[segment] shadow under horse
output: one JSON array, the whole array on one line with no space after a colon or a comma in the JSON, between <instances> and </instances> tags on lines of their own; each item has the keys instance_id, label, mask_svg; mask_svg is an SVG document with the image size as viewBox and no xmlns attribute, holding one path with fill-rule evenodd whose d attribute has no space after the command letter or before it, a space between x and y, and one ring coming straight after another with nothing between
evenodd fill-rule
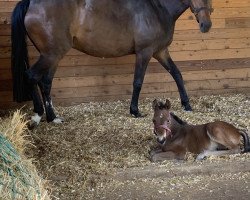
<instances>
[{"instance_id":1,"label":"shadow under horse","mask_svg":"<svg viewBox=\"0 0 250 200\"><path fill-rule=\"evenodd\" d=\"M138 107L139 94L141 90L147 66L152 57L159 61L164 68L171 74L177 85L180 95L181 103L185 110L189 111L192 110L187 93L184 86L182 75L174 63L169 54L168 47L171 43L173 39L174 29L176 20L180 17L183 12L190 8L199 24L200 32L208 32L212 25L210 17L212 10L211 5L211 1L207 0L91 0L62 0L58 1L44 0L22 0L16 6L12 15L12 63L13 85L14 100L18 102L33 100L34 110L35 115L31 119L38 125L45 110L47 122L59 123L63 121L55 115L50 94L54 75L59 62L70 49L73 48L92 56L109 58L135 54L136 58L133 86L133 92L130 107L130 113L136 117L141 117ZM29 66L27 46L26 41L27 35L37 49L40 53L40 57L34 65ZM38 88L40 90L42 97L41 99Z\"/></svg>"}]
</instances>

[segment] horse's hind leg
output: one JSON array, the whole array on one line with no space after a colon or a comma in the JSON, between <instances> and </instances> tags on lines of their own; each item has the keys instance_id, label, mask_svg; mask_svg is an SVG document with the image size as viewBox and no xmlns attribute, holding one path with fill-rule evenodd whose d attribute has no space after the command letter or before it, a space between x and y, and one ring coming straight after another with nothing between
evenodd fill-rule
<instances>
[{"instance_id":1,"label":"horse's hind leg","mask_svg":"<svg viewBox=\"0 0 250 200\"><path fill-rule=\"evenodd\" d=\"M30 129L33 128L39 124L41 120L42 116L44 112L43 104L38 91L37 84L42 81L41 80L45 71L49 69L49 63L44 56L40 56L38 60L31 68L27 70L26 74L31 86L31 94L33 102L34 109L34 113L35 113L31 118L31 123L30 121L29 127Z\"/></svg>"},{"instance_id":2,"label":"horse's hind leg","mask_svg":"<svg viewBox=\"0 0 250 200\"><path fill-rule=\"evenodd\" d=\"M39 94L37 90L37 83L39 87L43 98L43 101L46 113L47 121L49 122L53 121L57 122L60 121L56 119L56 115L54 114L54 110L52 105L52 101L50 95L51 88L52 82L57 65L62 56L59 56L55 54L45 54L41 55L38 61L28 70L27 74L29 75L29 79L31 84L33 88L32 94L35 114L32 118L32 121L39 123L41 119L41 116L43 112L43 105Z\"/></svg>"},{"instance_id":3,"label":"horse's hind leg","mask_svg":"<svg viewBox=\"0 0 250 200\"><path fill-rule=\"evenodd\" d=\"M177 85L179 92L181 100L181 103L185 110L187 111L191 111L192 109L189 103L189 99L185 88L184 86L184 82L181 73L171 58L169 54L168 49L165 49L161 51L154 54L154 58L158 60L165 69L171 74Z\"/></svg>"},{"instance_id":4,"label":"horse's hind leg","mask_svg":"<svg viewBox=\"0 0 250 200\"><path fill-rule=\"evenodd\" d=\"M62 123L63 121L63 119L56 116L54 110L52 102L52 99L50 95L52 84L53 79L56 69L57 68L52 68L47 74L43 76L42 80L40 81L38 85L39 85L40 89L43 99L45 109L46 113L46 116L47 122Z\"/></svg>"},{"instance_id":5,"label":"horse's hind leg","mask_svg":"<svg viewBox=\"0 0 250 200\"><path fill-rule=\"evenodd\" d=\"M38 89L36 84L34 84L33 86L32 84L32 89L31 93L33 102L34 110L33 110L35 114L31 117L31 121L29 125L29 129L31 129L38 125L40 123L42 116L44 112L43 104L39 94Z\"/></svg>"}]
</instances>

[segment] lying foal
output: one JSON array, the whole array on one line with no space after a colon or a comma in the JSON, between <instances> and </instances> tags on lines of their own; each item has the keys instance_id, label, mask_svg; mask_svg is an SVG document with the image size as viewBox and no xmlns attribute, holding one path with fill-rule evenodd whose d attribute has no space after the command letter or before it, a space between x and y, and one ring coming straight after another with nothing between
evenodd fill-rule
<instances>
[{"instance_id":1,"label":"lying foal","mask_svg":"<svg viewBox=\"0 0 250 200\"><path fill-rule=\"evenodd\" d=\"M154 99L153 105L154 115L153 119L154 127L154 132L157 138L157 141L161 144L161 148L156 150L151 151L151 159L153 162L166 160L173 159L184 159L187 152L190 152L198 155L196 159L199 160L211 155L221 155L232 154L241 152L240 147L240 138L242 135L244 142L244 152L250 151L250 146L249 137L247 133L241 130L239 130L232 125L228 123L221 121L217 121L205 124L199 125L190 125L183 121L171 112L170 111L171 104L170 104L169 100L166 100L165 104Z\"/></svg>"}]
</instances>

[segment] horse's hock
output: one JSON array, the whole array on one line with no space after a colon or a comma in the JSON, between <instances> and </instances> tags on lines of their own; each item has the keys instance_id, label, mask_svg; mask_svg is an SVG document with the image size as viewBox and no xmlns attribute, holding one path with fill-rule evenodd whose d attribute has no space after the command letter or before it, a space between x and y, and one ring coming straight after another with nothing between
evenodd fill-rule
<instances>
[{"instance_id":1,"label":"horse's hock","mask_svg":"<svg viewBox=\"0 0 250 200\"><path fill-rule=\"evenodd\" d=\"M46 183L38 174L33 164L31 159L27 159L23 154L27 142L25 138L24 132L26 128L26 122L24 121L24 117L20 112L16 112L12 118L8 118L4 120L0 119L0 184L0 199L16 199L39 200L46 200L50 199L48 192L46 189Z\"/></svg>"},{"instance_id":2,"label":"horse's hock","mask_svg":"<svg viewBox=\"0 0 250 200\"><path fill-rule=\"evenodd\" d=\"M250 93L250 81L249 77L250 71L249 59L250 55L250 41L249 37L250 33L250 4L248 0L244 0L239 3L237 0L232 0L228 1L213 1L214 11L211 16L213 24L211 31L205 34L200 33L197 23L194 18L193 14L188 9L177 22L173 42L170 48L170 53L183 75L187 91L190 96L194 95L236 93L241 92L246 93ZM118 58L108 59L95 58L71 49L60 63L53 84L52 95L56 105L61 104L77 104L81 102L96 101L105 101L131 98L134 67L134 56L130 56ZM11 53L10 35L11 13L13 9L18 1L14 1L0 0L0 97L0 107L5 108L9 106L15 105L12 100L12 82L10 66ZM160 92L169 96L177 96L178 92L174 82L170 75L153 59L149 64L141 93L141 97L157 96ZM39 55L34 46L29 42L28 48L31 63L34 63Z\"/></svg>"}]
</instances>

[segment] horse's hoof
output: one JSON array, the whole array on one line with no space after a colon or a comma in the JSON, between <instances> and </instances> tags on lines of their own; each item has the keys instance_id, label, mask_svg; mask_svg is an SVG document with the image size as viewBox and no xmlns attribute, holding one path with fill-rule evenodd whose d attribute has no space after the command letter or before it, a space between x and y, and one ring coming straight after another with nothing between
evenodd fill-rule
<instances>
[{"instance_id":1,"label":"horse's hoof","mask_svg":"<svg viewBox=\"0 0 250 200\"><path fill-rule=\"evenodd\" d=\"M41 121L42 117L43 116L39 116L36 112L33 117L32 115L30 122L28 124L28 129L31 130L38 126Z\"/></svg>"},{"instance_id":2,"label":"horse's hoof","mask_svg":"<svg viewBox=\"0 0 250 200\"><path fill-rule=\"evenodd\" d=\"M147 116L147 114L143 114L138 111L131 111L130 109L130 113L133 117L138 118L142 118Z\"/></svg>"},{"instance_id":3,"label":"horse's hoof","mask_svg":"<svg viewBox=\"0 0 250 200\"><path fill-rule=\"evenodd\" d=\"M64 122L64 119L59 117L56 117L52 122L56 124L60 124Z\"/></svg>"},{"instance_id":4,"label":"horse's hoof","mask_svg":"<svg viewBox=\"0 0 250 200\"><path fill-rule=\"evenodd\" d=\"M184 109L185 111L189 111L189 112L193 111L192 107L188 104L186 105L184 105Z\"/></svg>"},{"instance_id":5,"label":"horse's hoof","mask_svg":"<svg viewBox=\"0 0 250 200\"><path fill-rule=\"evenodd\" d=\"M132 114L131 115L135 118L142 118L147 116L147 114L143 114L139 112L140 113Z\"/></svg>"}]
</instances>

